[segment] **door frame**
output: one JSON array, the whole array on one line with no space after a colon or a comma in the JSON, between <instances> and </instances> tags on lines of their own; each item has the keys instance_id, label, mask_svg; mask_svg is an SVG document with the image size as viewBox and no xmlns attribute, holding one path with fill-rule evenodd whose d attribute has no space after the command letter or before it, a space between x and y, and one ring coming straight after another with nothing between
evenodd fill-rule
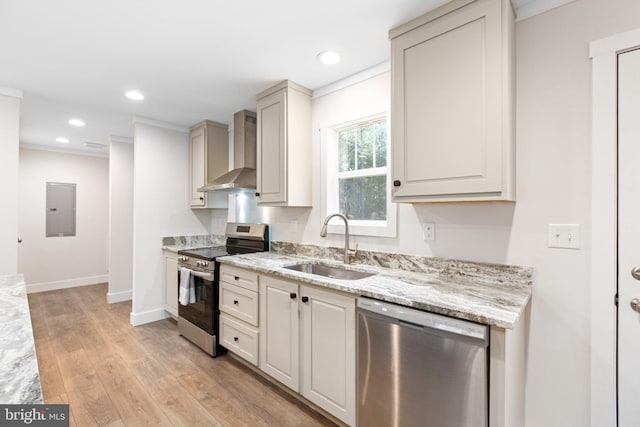
<instances>
[{"instance_id":1,"label":"door frame","mask_svg":"<svg viewBox=\"0 0 640 427\"><path fill-rule=\"evenodd\" d=\"M640 45L640 28L591 42L589 55L592 60L592 154L591 257L590 278L591 306L590 387L591 409L591 426L617 426L617 404L616 400L617 372L616 356L617 348L617 308L613 302L617 289L617 176L618 172L617 157L617 54Z\"/></svg>"}]
</instances>

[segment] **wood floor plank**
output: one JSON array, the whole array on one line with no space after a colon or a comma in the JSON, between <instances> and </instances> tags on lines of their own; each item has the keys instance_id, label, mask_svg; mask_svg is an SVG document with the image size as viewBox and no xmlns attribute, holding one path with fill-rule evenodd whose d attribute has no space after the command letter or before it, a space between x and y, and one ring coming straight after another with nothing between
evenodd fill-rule
<instances>
[{"instance_id":1,"label":"wood floor plank","mask_svg":"<svg viewBox=\"0 0 640 427\"><path fill-rule=\"evenodd\" d=\"M153 426L170 425L172 424L163 422L164 415L160 407L151 399L140 382L132 374L127 365L116 356L109 356L98 363L97 369L98 375L112 401L118 409L123 423L127 425L136 426Z\"/></svg>"},{"instance_id":2,"label":"wood floor plank","mask_svg":"<svg viewBox=\"0 0 640 427\"><path fill-rule=\"evenodd\" d=\"M44 400L47 400L48 398L58 396L64 394L66 391L58 365L55 357L50 357L53 352L53 347L49 338L36 340L36 353Z\"/></svg>"},{"instance_id":3,"label":"wood floor plank","mask_svg":"<svg viewBox=\"0 0 640 427\"><path fill-rule=\"evenodd\" d=\"M96 381L90 389L75 390L68 393L71 407L80 405L87 410L98 426L105 426L121 418L119 412L106 392L102 383Z\"/></svg>"},{"instance_id":4,"label":"wood floor plank","mask_svg":"<svg viewBox=\"0 0 640 427\"><path fill-rule=\"evenodd\" d=\"M176 323L172 318L135 327L129 324L131 302L112 304L106 302L107 284L29 294L38 360L46 403L70 403L70 426L83 426L135 427L148 425L161 426L241 426L262 427L273 426L296 427L335 426L332 422L306 406L229 356L212 358L177 333Z\"/></svg>"},{"instance_id":5,"label":"wood floor plank","mask_svg":"<svg viewBox=\"0 0 640 427\"><path fill-rule=\"evenodd\" d=\"M211 414L202 407L199 402L191 397L186 390L175 381L168 377L157 380L151 391L151 395L160 403L162 410L171 423L177 426L201 426L222 427L223 425Z\"/></svg>"}]
</instances>

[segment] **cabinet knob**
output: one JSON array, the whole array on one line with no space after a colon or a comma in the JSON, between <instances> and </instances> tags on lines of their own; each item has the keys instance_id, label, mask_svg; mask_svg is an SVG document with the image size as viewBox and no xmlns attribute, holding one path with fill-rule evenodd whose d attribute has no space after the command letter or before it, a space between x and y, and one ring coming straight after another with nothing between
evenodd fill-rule
<instances>
[{"instance_id":1,"label":"cabinet knob","mask_svg":"<svg viewBox=\"0 0 640 427\"><path fill-rule=\"evenodd\" d=\"M238 342L239 340L239 336L238 338L237 336L233 338L234 342Z\"/></svg>"},{"instance_id":2,"label":"cabinet knob","mask_svg":"<svg viewBox=\"0 0 640 427\"><path fill-rule=\"evenodd\" d=\"M394 180L393 182L393 186L396 187L400 187L401 185L401 181L399 180Z\"/></svg>"},{"instance_id":3,"label":"cabinet knob","mask_svg":"<svg viewBox=\"0 0 640 427\"><path fill-rule=\"evenodd\" d=\"M258 192L256 192L255 195L256 197L260 197L260 193Z\"/></svg>"},{"instance_id":4,"label":"cabinet knob","mask_svg":"<svg viewBox=\"0 0 640 427\"><path fill-rule=\"evenodd\" d=\"M291 299L295 299L297 296L297 294L295 293L290 293L290 297Z\"/></svg>"},{"instance_id":5,"label":"cabinet knob","mask_svg":"<svg viewBox=\"0 0 640 427\"><path fill-rule=\"evenodd\" d=\"M234 300L233 303L234 305L238 305L239 303L239 301L238 300Z\"/></svg>"},{"instance_id":6,"label":"cabinet knob","mask_svg":"<svg viewBox=\"0 0 640 427\"><path fill-rule=\"evenodd\" d=\"M307 303L309 299L307 296L303 296L302 298L301 296L301 300L303 303Z\"/></svg>"},{"instance_id":7,"label":"cabinet knob","mask_svg":"<svg viewBox=\"0 0 640 427\"><path fill-rule=\"evenodd\" d=\"M203 201L204 199L204 197L200 197L199 200Z\"/></svg>"},{"instance_id":8,"label":"cabinet knob","mask_svg":"<svg viewBox=\"0 0 640 427\"><path fill-rule=\"evenodd\" d=\"M235 281L239 280L239 276L234 276L234 280L237 280Z\"/></svg>"}]
</instances>

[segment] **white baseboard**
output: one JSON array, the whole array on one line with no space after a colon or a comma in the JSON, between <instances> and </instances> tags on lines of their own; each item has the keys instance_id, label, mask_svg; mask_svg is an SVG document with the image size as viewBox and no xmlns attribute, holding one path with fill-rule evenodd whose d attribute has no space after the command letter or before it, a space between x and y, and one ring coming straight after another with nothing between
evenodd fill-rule
<instances>
[{"instance_id":1,"label":"white baseboard","mask_svg":"<svg viewBox=\"0 0 640 427\"><path fill-rule=\"evenodd\" d=\"M113 292L108 292L107 295L107 302L110 304L133 300L132 299L132 292L133 291L129 290L127 291Z\"/></svg>"},{"instance_id":2,"label":"white baseboard","mask_svg":"<svg viewBox=\"0 0 640 427\"><path fill-rule=\"evenodd\" d=\"M137 326L165 319L166 318L171 317L170 314L165 311L164 308L158 308L160 309L151 310L144 312L138 313L130 312L130 324L133 326Z\"/></svg>"},{"instance_id":3,"label":"white baseboard","mask_svg":"<svg viewBox=\"0 0 640 427\"><path fill-rule=\"evenodd\" d=\"M63 289L82 286L104 283L108 282L109 275L101 275L97 276L93 276L57 281L26 284L27 293L35 293L53 290Z\"/></svg>"}]
</instances>

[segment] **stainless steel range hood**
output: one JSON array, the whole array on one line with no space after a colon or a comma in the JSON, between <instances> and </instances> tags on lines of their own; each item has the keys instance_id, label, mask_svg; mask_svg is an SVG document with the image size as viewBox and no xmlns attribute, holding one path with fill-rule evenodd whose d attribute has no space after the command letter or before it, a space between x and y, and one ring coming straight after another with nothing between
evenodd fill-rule
<instances>
[{"instance_id":1,"label":"stainless steel range hood","mask_svg":"<svg viewBox=\"0 0 640 427\"><path fill-rule=\"evenodd\" d=\"M228 172L208 183L204 186L197 189L197 191L202 192L232 193L249 192L255 192L256 186L256 114L247 110L243 110L234 114L234 169Z\"/></svg>"}]
</instances>

